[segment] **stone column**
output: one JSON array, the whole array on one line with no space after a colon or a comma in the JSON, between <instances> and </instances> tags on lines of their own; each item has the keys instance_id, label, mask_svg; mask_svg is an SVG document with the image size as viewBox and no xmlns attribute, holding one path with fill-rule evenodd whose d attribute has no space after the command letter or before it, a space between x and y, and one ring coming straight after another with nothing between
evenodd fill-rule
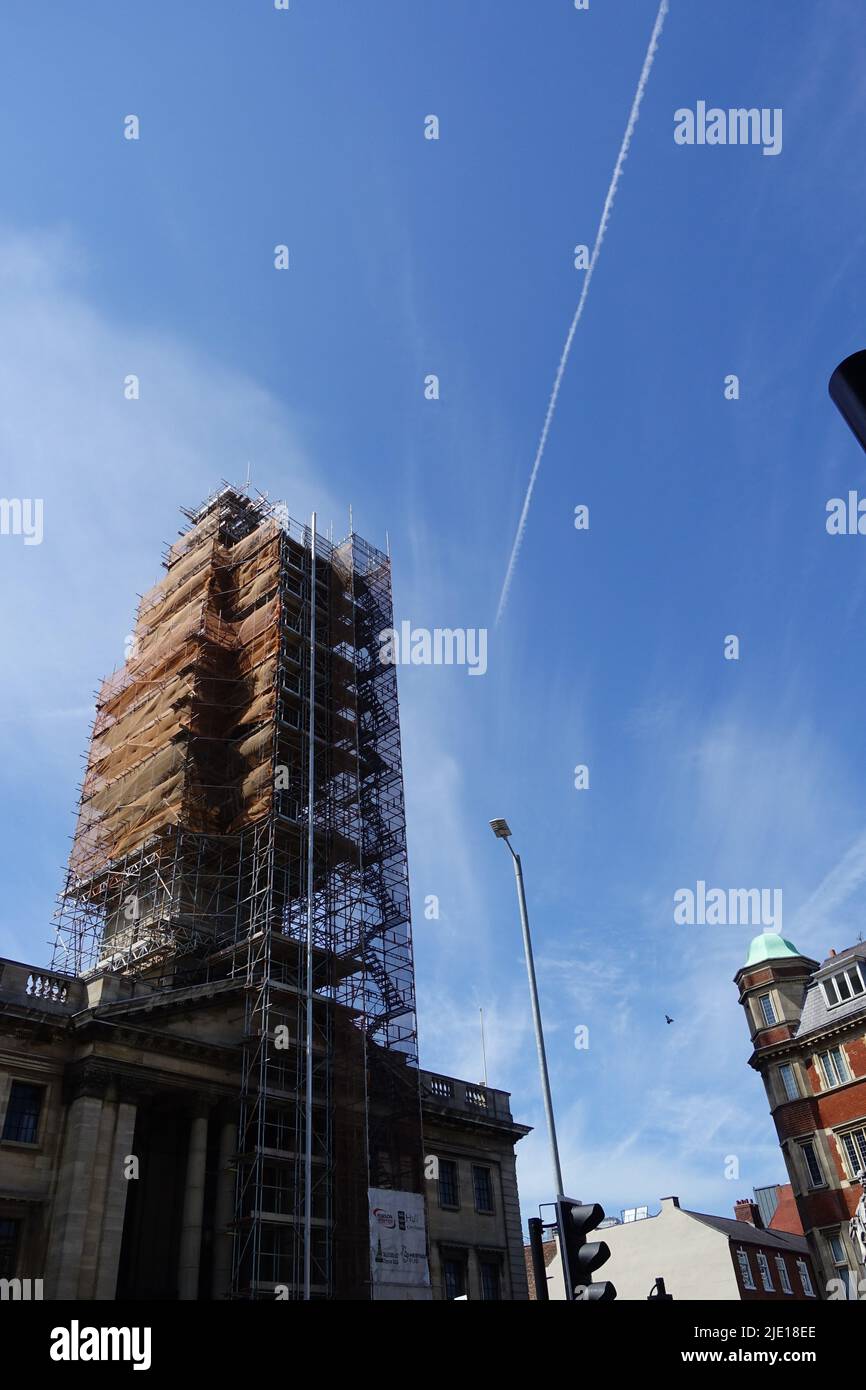
<instances>
[{"instance_id":1,"label":"stone column","mask_svg":"<svg viewBox=\"0 0 866 1390\"><path fill-rule=\"evenodd\" d=\"M188 1301L197 1299L198 1292L208 1128L208 1111L206 1106L200 1105L193 1114L190 1127L178 1270L178 1299Z\"/></svg>"},{"instance_id":2,"label":"stone column","mask_svg":"<svg viewBox=\"0 0 866 1390\"><path fill-rule=\"evenodd\" d=\"M54 1300L73 1300L78 1297L79 1275L90 1206L91 1190L103 1104L102 1094L93 1094L93 1087L80 1089L68 1105L61 1160L54 1197L45 1272L47 1298Z\"/></svg>"},{"instance_id":3,"label":"stone column","mask_svg":"<svg viewBox=\"0 0 866 1390\"><path fill-rule=\"evenodd\" d=\"M103 1100L92 1167L89 1175L90 1193L85 1232L80 1256L78 1278L78 1298L89 1301L94 1297L98 1257L117 1111L115 1100L116 1093L112 1086Z\"/></svg>"},{"instance_id":4,"label":"stone column","mask_svg":"<svg viewBox=\"0 0 866 1390\"><path fill-rule=\"evenodd\" d=\"M130 1098L118 1100L116 1108L116 1121L105 1193L102 1230L99 1250L96 1283L94 1297L98 1300L111 1300L115 1299L127 1197L131 1180L124 1175L124 1160L134 1153L133 1144L137 1107Z\"/></svg>"},{"instance_id":5,"label":"stone column","mask_svg":"<svg viewBox=\"0 0 866 1390\"><path fill-rule=\"evenodd\" d=\"M233 1234L228 1228L234 1216L235 1170L233 1165L237 1144L237 1121L223 1114L220 1132L217 1185L214 1219L212 1297L216 1300L227 1299L230 1290L233 1241Z\"/></svg>"}]
</instances>

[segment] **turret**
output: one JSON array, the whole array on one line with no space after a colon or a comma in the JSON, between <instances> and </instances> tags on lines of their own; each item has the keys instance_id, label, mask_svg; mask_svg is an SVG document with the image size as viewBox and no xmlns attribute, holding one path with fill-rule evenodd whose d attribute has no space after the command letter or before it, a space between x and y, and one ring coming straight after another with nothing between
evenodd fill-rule
<instances>
[{"instance_id":1,"label":"turret","mask_svg":"<svg viewBox=\"0 0 866 1390\"><path fill-rule=\"evenodd\" d=\"M744 1008L755 1050L793 1038L800 1022L807 982L819 963L801 954L793 943L774 932L763 932L751 941L747 960L733 979L739 989L739 999Z\"/></svg>"}]
</instances>

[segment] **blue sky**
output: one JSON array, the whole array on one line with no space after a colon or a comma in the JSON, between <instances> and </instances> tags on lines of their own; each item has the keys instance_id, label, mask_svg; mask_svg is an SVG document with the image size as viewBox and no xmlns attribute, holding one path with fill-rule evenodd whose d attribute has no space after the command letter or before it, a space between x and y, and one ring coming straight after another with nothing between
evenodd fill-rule
<instances>
[{"instance_id":1,"label":"blue sky","mask_svg":"<svg viewBox=\"0 0 866 1390\"><path fill-rule=\"evenodd\" d=\"M41 962L69 840L96 684L122 657L138 594L153 582L180 515L225 477L254 484L343 534L350 502L361 534L392 544L397 616L422 626L490 628L489 672L406 667L400 673L422 1059L429 1069L480 1078L479 1006L486 1010L490 1083L512 1091L514 1114L537 1129L519 1148L524 1213L552 1196L510 863L486 822L507 815L524 859L567 1190L617 1211L675 1193L685 1206L728 1214L735 1199L785 1175L732 982L753 933L748 927L676 927L672 895L695 883L783 889L785 934L820 959L862 929L866 863L861 636L866 596L863 538L826 535L826 500L866 486L863 457L825 394L835 362L865 344L866 194L858 177L866 96L861 8L850 0L672 2L554 418L504 619L494 631L496 606L557 363L582 286L571 248L593 241L657 9L656 0L534 1L296 0L281 14L267 0L65 4L7 0L0 23L0 451L3 495L44 498L44 543L0 536L5 669L0 711L3 805L1 954ZM674 110L697 104L783 108L783 152L675 145ZM274 244L290 245L291 270L273 270ZM123 377L140 375L141 400L123 400ZM141 140L123 140L123 118L140 116ZM722 659L727 633L740 636L740 661ZM590 790L573 789L575 764L590 766ZM590 506L590 531L573 529L576 504ZM440 375L441 399L424 400L426 374ZM740 400L723 399L726 374L740 376ZM440 117L440 140L422 138L429 113ZM439 921L424 919L426 895L440 897ZM576 1025L590 1027L590 1049L574 1048ZM739 1179L724 1178L728 1155L739 1157Z\"/></svg>"}]
</instances>

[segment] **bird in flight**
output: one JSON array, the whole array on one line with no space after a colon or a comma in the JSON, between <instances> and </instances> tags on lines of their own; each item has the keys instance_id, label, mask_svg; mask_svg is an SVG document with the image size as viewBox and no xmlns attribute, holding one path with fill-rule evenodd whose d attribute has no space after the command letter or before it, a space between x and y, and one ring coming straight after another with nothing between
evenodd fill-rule
<instances>
[{"instance_id":1,"label":"bird in flight","mask_svg":"<svg viewBox=\"0 0 866 1390\"><path fill-rule=\"evenodd\" d=\"M665 1015L666 1023L669 1025L675 1021L675 1020L666 1014Z\"/></svg>"}]
</instances>

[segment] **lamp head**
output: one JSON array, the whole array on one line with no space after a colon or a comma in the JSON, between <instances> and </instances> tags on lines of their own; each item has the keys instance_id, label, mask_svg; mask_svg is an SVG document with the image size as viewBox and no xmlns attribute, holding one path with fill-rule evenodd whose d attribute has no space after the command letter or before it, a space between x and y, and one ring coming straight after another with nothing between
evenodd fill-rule
<instances>
[{"instance_id":1,"label":"lamp head","mask_svg":"<svg viewBox=\"0 0 866 1390\"><path fill-rule=\"evenodd\" d=\"M507 823L503 818L490 820L490 826L497 838L509 839L511 835L510 829Z\"/></svg>"}]
</instances>

